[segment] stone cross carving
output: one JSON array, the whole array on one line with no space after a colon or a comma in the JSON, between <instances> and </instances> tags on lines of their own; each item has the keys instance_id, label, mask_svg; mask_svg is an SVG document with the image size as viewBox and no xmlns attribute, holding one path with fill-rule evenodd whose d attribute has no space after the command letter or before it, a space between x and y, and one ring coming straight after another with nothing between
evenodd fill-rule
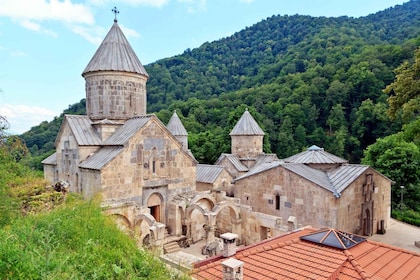
<instances>
[{"instance_id":1,"label":"stone cross carving","mask_svg":"<svg viewBox=\"0 0 420 280\"><path fill-rule=\"evenodd\" d=\"M112 11L114 14L115 15L114 22L117 22L117 14L119 14L119 12L115 6L114 7L112 10Z\"/></svg>"}]
</instances>

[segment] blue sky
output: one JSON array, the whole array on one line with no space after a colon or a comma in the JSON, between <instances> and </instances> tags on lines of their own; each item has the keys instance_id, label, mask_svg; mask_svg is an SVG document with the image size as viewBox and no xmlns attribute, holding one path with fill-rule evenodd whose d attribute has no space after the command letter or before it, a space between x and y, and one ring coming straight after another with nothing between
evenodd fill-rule
<instances>
[{"instance_id":1,"label":"blue sky","mask_svg":"<svg viewBox=\"0 0 420 280\"><path fill-rule=\"evenodd\" d=\"M84 82L81 74L113 23L114 15L111 11L115 5L120 12L117 17L119 24L142 63L146 65L160 59L180 54L187 48L196 48L206 42L210 42L226 37L273 15L291 15L295 14L332 17L345 15L355 17L365 16L409 1L407 0L244 0L123 0L117 1L99 0L0 0L0 115L5 116L10 124L9 134L20 134L39 124L43 121L50 121L70 105L78 102L85 97Z\"/></svg>"}]
</instances>

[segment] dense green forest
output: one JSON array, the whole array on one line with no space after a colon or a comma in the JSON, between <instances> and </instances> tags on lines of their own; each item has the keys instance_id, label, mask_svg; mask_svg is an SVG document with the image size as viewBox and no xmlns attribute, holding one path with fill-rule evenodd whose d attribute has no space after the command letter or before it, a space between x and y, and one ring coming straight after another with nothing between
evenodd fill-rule
<instances>
[{"instance_id":1,"label":"dense green forest","mask_svg":"<svg viewBox=\"0 0 420 280\"><path fill-rule=\"evenodd\" d=\"M265 152L275 153L282 159L315 144L353 163L365 162L373 166L396 182L393 188L393 207L397 207L400 195L398 189L400 185L420 189L418 167L408 181L400 176L393 177L392 167L367 154L374 149L369 146L384 141L389 145L382 145L379 154L386 154L384 149L392 143L388 137L403 134L404 127L415 121L419 110L403 110L407 107L419 108L418 89L407 93L408 98L399 98L420 74L412 74L411 84L401 78L411 66L416 71L417 59L420 42L420 0L413 0L365 17L356 18L346 17L331 18L295 15L289 16L273 16L218 41L204 43L199 48L185 50L183 54L160 60L145 66L150 78L147 84L148 96L148 111L156 114L165 124L176 109L189 133L189 146L200 163L213 163L221 153L230 151L229 132L247 107L266 133L264 147ZM36 169L42 169L40 161L53 152L55 138L65 114L85 114L85 99L63 111L62 115L49 122L44 122L20 136L25 142L32 157L23 158L26 164ZM412 165L419 164L419 157L413 156L406 172L410 172ZM410 146L419 135L403 138ZM420 147L416 141L411 148Z\"/></svg>"}]
</instances>

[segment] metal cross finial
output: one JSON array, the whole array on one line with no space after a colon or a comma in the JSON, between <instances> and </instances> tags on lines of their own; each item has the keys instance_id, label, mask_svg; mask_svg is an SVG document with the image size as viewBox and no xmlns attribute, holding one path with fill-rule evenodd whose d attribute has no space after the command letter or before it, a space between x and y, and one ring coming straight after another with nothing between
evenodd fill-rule
<instances>
[{"instance_id":1,"label":"metal cross finial","mask_svg":"<svg viewBox=\"0 0 420 280\"><path fill-rule=\"evenodd\" d=\"M119 12L115 6L112 10L112 11L115 15L114 22L117 22L117 14L119 14Z\"/></svg>"}]
</instances>

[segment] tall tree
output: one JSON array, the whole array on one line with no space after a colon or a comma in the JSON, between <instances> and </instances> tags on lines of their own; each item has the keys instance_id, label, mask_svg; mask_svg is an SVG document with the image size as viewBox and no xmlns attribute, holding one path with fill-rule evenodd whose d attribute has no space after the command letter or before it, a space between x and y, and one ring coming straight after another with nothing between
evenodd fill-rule
<instances>
[{"instance_id":1,"label":"tall tree","mask_svg":"<svg viewBox=\"0 0 420 280\"><path fill-rule=\"evenodd\" d=\"M396 77L393 83L387 86L384 91L385 93L389 94L388 103L389 101L389 108L388 113L391 118L395 119L399 113L405 121L408 122L420 114L420 47L414 53L414 59L412 63L405 61L402 65L395 69Z\"/></svg>"},{"instance_id":2,"label":"tall tree","mask_svg":"<svg viewBox=\"0 0 420 280\"><path fill-rule=\"evenodd\" d=\"M405 142L403 133L401 131L400 133L391 135L382 139L378 139L375 143L369 146L365 152L365 156L362 160L362 163L370 165L397 183L392 186L392 200L394 207L399 203L400 193L400 186L416 186L417 191L420 187L419 181L420 179L420 171L418 167L420 164L420 149L412 142ZM409 199L411 194L414 194L414 192L407 194L407 199ZM409 205L412 207L419 207L415 205Z\"/></svg>"}]
</instances>

